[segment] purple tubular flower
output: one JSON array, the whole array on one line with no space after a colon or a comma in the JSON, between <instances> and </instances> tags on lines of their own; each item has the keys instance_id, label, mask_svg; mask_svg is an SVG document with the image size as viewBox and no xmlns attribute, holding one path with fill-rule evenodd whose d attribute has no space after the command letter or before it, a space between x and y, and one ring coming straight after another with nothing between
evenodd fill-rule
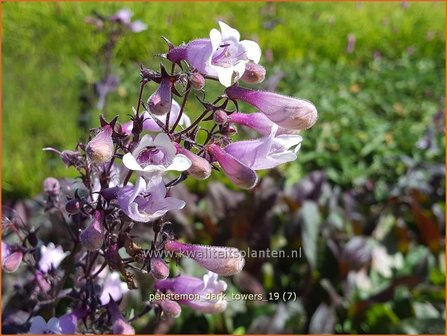
<instances>
[{"instance_id":1,"label":"purple tubular flower","mask_svg":"<svg viewBox=\"0 0 447 336\"><path fill-rule=\"evenodd\" d=\"M12 273L16 271L20 265L23 259L23 252L19 250L15 251L14 252L13 248L6 243L2 241L1 243L2 247L2 270L8 273Z\"/></svg>"},{"instance_id":2,"label":"purple tubular flower","mask_svg":"<svg viewBox=\"0 0 447 336\"><path fill-rule=\"evenodd\" d=\"M167 242L165 245L165 249L169 251L173 251L188 257L192 259L207 270L222 276L230 276L240 272L243 268L245 261L240 251L236 248L187 244L172 240Z\"/></svg>"},{"instance_id":3,"label":"purple tubular flower","mask_svg":"<svg viewBox=\"0 0 447 336\"><path fill-rule=\"evenodd\" d=\"M270 92L252 90L236 86L231 86L224 91L230 99L239 100L243 101L259 109L259 111L265 114L271 121L284 128L298 130L307 129L314 125L317 119L317 111L314 105L307 101L285 96Z\"/></svg>"},{"instance_id":4,"label":"purple tubular flower","mask_svg":"<svg viewBox=\"0 0 447 336\"><path fill-rule=\"evenodd\" d=\"M191 175L196 178L201 180L206 179L211 175L212 168L209 162L205 159L197 155L182 147L179 144L175 143L174 144L177 150L177 153L182 154L188 158L192 162L191 167L186 171Z\"/></svg>"},{"instance_id":5,"label":"purple tubular flower","mask_svg":"<svg viewBox=\"0 0 447 336\"><path fill-rule=\"evenodd\" d=\"M232 143L225 147L224 151L236 159L243 164L254 170L270 169L287 162L293 161L297 158L296 153L299 149L303 138L299 135L288 134L276 136L278 126L275 125L272 129L269 135L259 139L244 141L240 141ZM289 148L294 148L293 150L289 150Z\"/></svg>"},{"instance_id":6,"label":"purple tubular flower","mask_svg":"<svg viewBox=\"0 0 447 336\"><path fill-rule=\"evenodd\" d=\"M234 123L248 127L254 130L263 135L270 134L271 130L276 124L271 121L265 114L258 112L249 114L237 112L235 112L228 116L228 122Z\"/></svg>"},{"instance_id":7,"label":"purple tubular flower","mask_svg":"<svg viewBox=\"0 0 447 336\"><path fill-rule=\"evenodd\" d=\"M250 168L232 156L215 144L208 145L208 152L212 155L215 160L217 160L225 173L230 179L235 184L242 188L249 189L253 188L256 184L258 179L255 171Z\"/></svg>"},{"instance_id":8,"label":"purple tubular flower","mask_svg":"<svg viewBox=\"0 0 447 336\"><path fill-rule=\"evenodd\" d=\"M89 226L81 232L79 237L81 243L87 250L91 251L95 251L102 247L104 241L105 235L103 223L104 217L104 213L101 211L95 211L94 216L93 214L93 219Z\"/></svg>"},{"instance_id":9,"label":"purple tubular flower","mask_svg":"<svg viewBox=\"0 0 447 336\"><path fill-rule=\"evenodd\" d=\"M184 201L171 197L166 197L166 188L162 180L161 176L153 176L147 183L143 177L138 177L135 187L127 186L122 188L118 193L117 201L124 213L132 219L139 222L149 222L160 217L170 210L175 210L182 209L185 205Z\"/></svg>"},{"instance_id":10,"label":"purple tubular flower","mask_svg":"<svg viewBox=\"0 0 447 336\"><path fill-rule=\"evenodd\" d=\"M154 94L150 96L147 103L150 110L153 114L159 116L164 115L168 113L171 109L172 101L172 83L171 78L167 77L162 79L160 84L157 90Z\"/></svg>"},{"instance_id":11,"label":"purple tubular flower","mask_svg":"<svg viewBox=\"0 0 447 336\"><path fill-rule=\"evenodd\" d=\"M113 132L113 128L109 125L105 125L95 137L91 140L89 142L86 147L86 152L88 157L94 164L98 165L109 162L112 159L114 150L112 136Z\"/></svg>"},{"instance_id":12,"label":"purple tubular flower","mask_svg":"<svg viewBox=\"0 0 447 336\"><path fill-rule=\"evenodd\" d=\"M107 306L107 308L111 316L112 324L112 330L113 334L132 335L136 334L134 329L124 318L118 306L115 301L111 300Z\"/></svg>"},{"instance_id":13,"label":"purple tubular flower","mask_svg":"<svg viewBox=\"0 0 447 336\"><path fill-rule=\"evenodd\" d=\"M107 305L111 301L118 301L122 299L125 293L129 291L127 284L120 279L120 273L116 272L102 272L106 273L104 275L100 273L100 277L104 279L102 287L102 290L100 294L100 301L103 306Z\"/></svg>"},{"instance_id":14,"label":"purple tubular flower","mask_svg":"<svg viewBox=\"0 0 447 336\"><path fill-rule=\"evenodd\" d=\"M225 310L227 306L227 302L223 293L227 288L227 284L223 281L217 279L217 274L210 272L202 277L204 279L188 276L180 276L175 278L155 281L154 289L164 292L168 291L177 294L187 294L188 298L186 299L178 300L179 303L184 304L202 313L219 313ZM188 299L190 295L192 299Z\"/></svg>"}]
</instances>

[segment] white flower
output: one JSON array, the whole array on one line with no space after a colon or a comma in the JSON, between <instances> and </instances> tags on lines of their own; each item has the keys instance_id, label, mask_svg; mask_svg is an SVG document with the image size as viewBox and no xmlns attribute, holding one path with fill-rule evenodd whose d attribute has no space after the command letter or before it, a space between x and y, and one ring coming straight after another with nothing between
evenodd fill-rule
<instances>
[{"instance_id":1,"label":"white flower","mask_svg":"<svg viewBox=\"0 0 447 336\"><path fill-rule=\"evenodd\" d=\"M124 165L130 170L135 171L144 177L151 176L155 174L162 174L167 171L184 171L190 168L192 162L184 155L180 154L176 154L176 149L169 137L164 133L159 133L154 139L149 135L145 135L132 153L128 153L124 155L122 160Z\"/></svg>"},{"instance_id":2,"label":"white flower","mask_svg":"<svg viewBox=\"0 0 447 336\"><path fill-rule=\"evenodd\" d=\"M233 75L235 76L234 80L237 81L244 74L246 65L250 61L258 64L261 56L261 50L259 46L256 42L248 40L240 41L240 33L223 22L219 21L220 32L216 29L212 29L210 33L210 38L212 46L212 52L209 58L208 63L210 69L219 80L221 84L227 87L231 86L233 82Z\"/></svg>"},{"instance_id":3,"label":"white flower","mask_svg":"<svg viewBox=\"0 0 447 336\"><path fill-rule=\"evenodd\" d=\"M110 301L110 296L115 302L120 300L123 296L123 295L129 291L128 287L126 283L121 281L119 272L110 272L106 271L107 273L103 271L100 275L104 280L102 291L100 295L100 300L102 305L107 305Z\"/></svg>"},{"instance_id":4,"label":"white flower","mask_svg":"<svg viewBox=\"0 0 447 336\"><path fill-rule=\"evenodd\" d=\"M41 251L41 256L38 264L41 271L45 273L52 269L56 269L70 252L64 252L62 246L55 247L55 246L52 242L46 246L41 246L40 253Z\"/></svg>"},{"instance_id":5,"label":"white flower","mask_svg":"<svg viewBox=\"0 0 447 336\"><path fill-rule=\"evenodd\" d=\"M31 334L61 334L62 332L61 325L60 327L59 319L55 317L53 317L47 322L40 316L36 316L31 319L31 324L29 332Z\"/></svg>"},{"instance_id":6,"label":"white flower","mask_svg":"<svg viewBox=\"0 0 447 336\"><path fill-rule=\"evenodd\" d=\"M372 263L371 268L380 274L385 277L391 277L393 268L401 268L403 264L403 259L401 254L397 254L393 255L388 254L386 249L382 246L378 246L373 248L372 255Z\"/></svg>"}]
</instances>

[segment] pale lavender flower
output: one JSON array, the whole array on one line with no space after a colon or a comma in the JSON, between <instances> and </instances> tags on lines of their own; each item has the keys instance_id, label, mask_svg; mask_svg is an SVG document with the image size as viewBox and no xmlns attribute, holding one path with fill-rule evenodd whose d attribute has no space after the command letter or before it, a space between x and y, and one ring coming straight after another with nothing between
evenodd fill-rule
<instances>
[{"instance_id":1,"label":"pale lavender flower","mask_svg":"<svg viewBox=\"0 0 447 336\"><path fill-rule=\"evenodd\" d=\"M202 313L219 313L224 311L227 306L227 302L225 298L224 293L227 288L227 284L223 281L218 279L217 273L209 272L205 274L202 279L189 276L181 276L174 278L156 281L154 287L157 290L164 292L168 291L177 294L191 294L192 297L196 295L200 298L197 300L192 299L178 300L179 303L184 304Z\"/></svg>"},{"instance_id":2,"label":"pale lavender flower","mask_svg":"<svg viewBox=\"0 0 447 336\"><path fill-rule=\"evenodd\" d=\"M168 251L173 251L192 259L204 268L221 276L230 276L240 272L244 268L245 260L238 248L188 244L173 240L167 242L164 248Z\"/></svg>"},{"instance_id":3,"label":"pale lavender flower","mask_svg":"<svg viewBox=\"0 0 447 336\"><path fill-rule=\"evenodd\" d=\"M61 316L59 319L59 324L61 328L61 333L64 334L76 334L77 326L79 320L85 317L88 313L88 311L84 309L74 309L74 310Z\"/></svg>"},{"instance_id":4,"label":"pale lavender flower","mask_svg":"<svg viewBox=\"0 0 447 336\"><path fill-rule=\"evenodd\" d=\"M90 251L95 251L102 247L105 237L105 230L103 225L104 217L104 211L94 211L93 218L89 225L80 233L79 238L81 243L83 247Z\"/></svg>"},{"instance_id":5,"label":"pale lavender flower","mask_svg":"<svg viewBox=\"0 0 447 336\"><path fill-rule=\"evenodd\" d=\"M293 98L270 92L252 90L236 86L232 86L224 90L229 98L243 101L255 107L261 112L265 114L271 121L282 127L289 129L300 130L309 128L317 121L317 110L313 104L305 100Z\"/></svg>"},{"instance_id":6,"label":"pale lavender flower","mask_svg":"<svg viewBox=\"0 0 447 336\"><path fill-rule=\"evenodd\" d=\"M44 180L43 185L43 189L46 194L56 196L59 194L60 190L60 185L59 181L55 178L51 177L48 177Z\"/></svg>"},{"instance_id":7,"label":"pale lavender flower","mask_svg":"<svg viewBox=\"0 0 447 336\"><path fill-rule=\"evenodd\" d=\"M100 301L102 305L107 305L110 301L110 299L117 301L121 300L125 294L129 291L127 284L120 279L120 273L116 272L110 272L106 269L98 275L102 280L102 290L100 296Z\"/></svg>"},{"instance_id":8,"label":"pale lavender flower","mask_svg":"<svg viewBox=\"0 0 447 336\"><path fill-rule=\"evenodd\" d=\"M128 27L132 32L137 33L141 32L147 29L148 26L146 24L139 20L135 20L137 21L131 22L128 26Z\"/></svg>"},{"instance_id":9,"label":"pale lavender flower","mask_svg":"<svg viewBox=\"0 0 447 336\"><path fill-rule=\"evenodd\" d=\"M239 112L235 112L228 116L228 122L237 124L245 126L250 128L254 130L263 135L270 135L272 128L277 125L269 119L266 115L260 112L253 113L249 114ZM280 128L281 131L286 129Z\"/></svg>"},{"instance_id":10,"label":"pale lavender flower","mask_svg":"<svg viewBox=\"0 0 447 336\"><path fill-rule=\"evenodd\" d=\"M355 35L353 34L349 34L347 38L347 43L346 52L349 53L353 53L355 47L356 39Z\"/></svg>"},{"instance_id":11,"label":"pale lavender flower","mask_svg":"<svg viewBox=\"0 0 447 336\"><path fill-rule=\"evenodd\" d=\"M109 162L112 159L114 151L113 144L112 136L113 132L113 128L109 125L105 125L94 138L90 140L86 147L86 153L88 157L94 164L98 165Z\"/></svg>"},{"instance_id":12,"label":"pale lavender flower","mask_svg":"<svg viewBox=\"0 0 447 336\"><path fill-rule=\"evenodd\" d=\"M19 250L14 250L11 246L6 243L2 241L1 243L2 251L2 270L8 273L11 273L16 271L20 265L23 259L23 252Z\"/></svg>"},{"instance_id":13,"label":"pale lavender flower","mask_svg":"<svg viewBox=\"0 0 447 336\"><path fill-rule=\"evenodd\" d=\"M111 316L112 326L112 333L114 334L131 335L135 334L135 330L134 329L124 318L120 310L118 305L112 300L111 299L107 306L107 308Z\"/></svg>"},{"instance_id":14,"label":"pale lavender flower","mask_svg":"<svg viewBox=\"0 0 447 336\"><path fill-rule=\"evenodd\" d=\"M46 246L42 245L40 249L40 255L41 253L40 259L38 263L39 268L43 273L47 273L52 269L57 269L66 256L70 254L69 252L64 252L62 246L55 246L54 243L50 243Z\"/></svg>"},{"instance_id":15,"label":"pale lavender flower","mask_svg":"<svg viewBox=\"0 0 447 336\"><path fill-rule=\"evenodd\" d=\"M161 132L162 130L155 120L151 116L146 110L143 114L144 121L143 122L143 129L152 132ZM176 121L180 113L180 105L174 100L172 100L171 109L169 116L169 126L172 127ZM121 125L121 133L128 135L132 134L133 125L133 121L129 121ZM183 112L178 125L185 127L189 127L191 124L190 118ZM163 115L156 117L164 126L166 122L167 114ZM136 111L133 112L136 114Z\"/></svg>"},{"instance_id":16,"label":"pale lavender flower","mask_svg":"<svg viewBox=\"0 0 447 336\"><path fill-rule=\"evenodd\" d=\"M114 15L109 18L113 21L115 21L126 25L131 23L131 19L133 15L132 11L126 8L124 8L119 10L114 14Z\"/></svg>"},{"instance_id":17,"label":"pale lavender flower","mask_svg":"<svg viewBox=\"0 0 447 336\"><path fill-rule=\"evenodd\" d=\"M31 319L31 324L30 329L27 333L34 334L62 334L62 330L61 328L59 319L55 317L53 317L47 322L40 316L36 316Z\"/></svg>"},{"instance_id":18,"label":"pale lavender flower","mask_svg":"<svg viewBox=\"0 0 447 336\"><path fill-rule=\"evenodd\" d=\"M275 124L268 136L265 136L259 139L234 142L225 147L223 150L245 165L254 170L271 169L281 164L293 161L297 158L296 154L301 146L302 138L300 135L286 134L275 136L278 128Z\"/></svg>"},{"instance_id":19,"label":"pale lavender flower","mask_svg":"<svg viewBox=\"0 0 447 336\"><path fill-rule=\"evenodd\" d=\"M208 145L208 151L214 159L218 161L221 167L224 172L230 179L234 183L241 188L250 189L256 185L258 178L255 171L244 164L225 151L219 146L215 144Z\"/></svg>"},{"instance_id":20,"label":"pale lavender flower","mask_svg":"<svg viewBox=\"0 0 447 336\"><path fill-rule=\"evenodd\" d=\"M120 189L117 196L119 206L127 216L136 221L143 222L147 222L152 221L162 216L168 211L182 209L185 205L184 201L171 197L166 197L167 190L162 180L161 176L154 176L147 181L143 177L138 177L135 187L127 186Z\"/></svg>"},{"instance_id":21,"label":"pale lavender flower","mask_svg":"<svg viewBox=\"0 0 447 336\"><path fill-rule=\"evenodd\" d=\"M141 175L146 176L150 176L154 174L162 174L166 171L184 171L190 168L191 162L187 157L181 154L176 154L176 148L172 143L168 135L164 133L159 133L154 139L149 135L143 136L138 145L132 152L124 155L122 160L124 165L130 170L135 171Z\"/></svg>"},{"instance_id":22,"label":"pale lavender flower","mask_svg":"<svg viewBox=\"0 0 447 336\"><path fill-rule=\"evenodd\" d=\"M244 74L247 62L251 61L258 64L261 56L261 50L259 46L256 42L248 40L240 41L240 33L223 22L219 21L220 32L216 29L212 29L210 33L210 39L199 39L191 41L187 45L172 49L167 55L168 59L178 62L183 59L187 61L197 69L201 73L213 77L218 78L221 84L227 87L230 86Z\"/></svg>"}]
</instances>

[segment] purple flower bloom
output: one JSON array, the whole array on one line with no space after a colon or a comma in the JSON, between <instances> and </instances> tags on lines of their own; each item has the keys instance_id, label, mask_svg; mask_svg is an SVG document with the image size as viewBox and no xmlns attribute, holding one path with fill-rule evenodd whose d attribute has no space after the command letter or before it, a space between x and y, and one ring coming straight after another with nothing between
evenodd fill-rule
<instances>
[{"instance_id":1,"label":"purple flower bloom","mask_svg":"<svg viewBox=\"0 0 447 336\"><path fill-rule=\"evenodd\" d=\"M196 68L202 74L218 78L221 84L227 87L232 85L233 81L237 81L245 72L246 64L250 61L258 64L261 56L261 50L259 46L256 42L247 40L240 41L240 33L219 20L220 32L213 28L210 33L210 39L203 39L193 40L185 46L172 49L168 54L168 59L177 62L184 59Z\"/></svg>"},{"instance_id":2,"label":"purple flower bloom","mask_svg":"<svg viewBox=\"0 0 447 336\"><path fill-rule=\"evenodd\" d=\"M36 316L31 319L31 324L29 332L31 334L62 334L62 330L61 328L59 319L55 317L53 317L47 322L40 316Z\"/></svg>"},{"instance_id":3,"label":"purple flower bloom","mask_svg":"<svg viewBox=\"0 0 447 336\"><path fill-rule=\"evenodd\" d=\"M117 199L120 207L127 216L136 221L143 222L148 222L156 219L163 215L170 210L175 210L182 209L185 205L184 201L171 197L166 197L166 188L162 180L161 176L155 176L147 181L143 177L138 177L135 187L127 186L122 188L118 193Z\"/></svg>"},{"instance_id":4,"label":"purple flower bloom","mask_svg":"<svg viewBox=\"0 0 447 336\"><path fill-rule=\"evenodd\" d=\"M236 248L187 244L172 240L167 242L165 245L165 249L169 251L174 251L190 258L197 262L199 265L210 271L222 276L229 276L240 272L243 268L245 261L240 251Z\"/></svg>"},{"instance_id":5,"label":"purple flower bloom","mask_svg":"<svg viewBox=\"0 0 447 336\"><path fill-rule=\"evenodd\" d=\"M125 293L129 291L127 284L120 279L120 274L117 272L110 272L107 270L105 270L98 275L103 279L103 283L102 290L100 296L100 300L102 305L107 305L110 301L110 299L117 301L121 300Z\"/></svg>"},{"instance_id":6,"label":"purple flower bloom","mask_svg":"<svg viewBox=\"0 0 447 336\"><path fill-rule=\"evenodd\" d=\"M38 264L39 268L43 273L47 273L52 269L57 269L66 256L70 254L69 252L64 252L62 246L56 247L53 243L49 243L47 246L43 245L41 246L40 251L41 255Z\"/></svg>"},{"instance_id":7,"label":"purple flower bloom","mask_svg":"<svg viewBox=\"0 0 447 336\"><path fill-rule=\"evenodd\" d=\"M248 127L254 130L263 135L270 135L272 128L277 125L269 119L265 114L258 112L249 114L237 112L235 112L228 116L228 122L234 123ZM279 129L284 130L283 127Z\"/></svg>"},{"instance_id":8,"label":"purple flower bloom","mask_svg":"<svg viewBox=\"0 0 447 336\"><path fill-rule=\"evenodd\" d=\"M128 153L124 155L122 160L124 165L131 170L136 171L144 176L150 176L156 173L161 174L168 170L184 171L190 168L191 162L187 157L181 154L176 154L176 148L172 143L168 135L164 133L159 133L154 139L149 135L145 135L132 153Z\"/></svg>"},{"instance_id":9,"label":"purple flower bloom","mask_svg":"<svg viewBox=\"0 0 447 336\"><path fill-rule=\"evenodd\" d=\"M310 128L317 121L317 110L313 104L305 100L293 98L270 92L260 91L256 91L236 86L230 86L225 92L230 99L241 100L259 109L259 111L265 114L271 121L284 128L298 130Z\"/></svg>"},{"instance_id":10,"label":"purple flower bloom","mask_svg":"<svg viewBox=\"0 0 447 336\"><path fill-rule=\"evenodd\" d=\"M243 81L250 84L257 84L263 82L265 78L266 72L265 68L261 65L253 62L248 62L244 73L241 79Z\"/></svg>"},{"instance_id":11,"label":"purple flower bloom","mask_svg":"<svg viewBox=\"0 0 447 336\"><path fill-rule=\"evenodd\" d=\"M156 121L155 122L146 110L143 114L144 120L143 125L143 129L152 132L161 132L162 130ZM169 126L172 127L177 119L179 115L180 111L180 105L174 100L172 100L171 109L169 119ZM133 125L133 121L130 121L121 125L121 133L128 135L132 134ZM179 125L185 127L189 127L191 124L190 118L184 113L183 113L179 122ZM159 116L156 118L164 125L166 122L167 114ZM136 111L133 112L136 114Z\"/></svg>"},{"instance_id":12,"label":"purple flower bloom","mask_svg":"<svg viewBox=\"0 0 447 336\"><path fill-rule=\"evenodd\" d=\"M113 132L113 128L109 125L105 125L93 139L89 141L86 147L86 152L88 157L94 164L98 165L109 162L112 159L114 150L112 136Z\"/></svg>"},{"instance_id":13,"label":"purple flower bloom","mask_svg":"<svg viewBox=\"0 0 447 336\"><path fill-rule=\"evenodd\" d=\"M95 251L102 247L105 237L105 233L103 224L104 218L104 211L95 211L94 216L93 214L93 219L87 228L82 231L79 236L81 244L89 251Z\"/></svg>"},{"instance_id":14,"label":"purple flower bloom","mask_svg":"<svg viewBox=\"0 0 447 336\"><path fill-rule=\"evenodd\" d=\"M60 190L60 185L59 181L55 178L51 177L48 177L44 180L43 185L43 189L46 194L56 196L59 194Z\"/></svg>"},{"instance_id":15,"label":"purple flower bloom","mask_svg":"<svg viewBox=\"0 0 447 336\"><path fill-rule=\"evenodd\" d=\"M160 300L156 302L160 307L162 310L164 315L169 316L167 317L175 318L179 317L181 313L181 309L180 305L176 302L171 300Z\"/></svg>"},{"instance_id":16,"label":"purple flower bloom","mask_svg":"<svg viewBox=\"0 0 447 336\"><path fill-rule=\"evenodd\" d=\"M272 129L269 135L259 139L235 142L230 144L224 148L224 151L229 154L243 164L254 170L270 169L287 162L293 161L297 158L296 154L300 147L303 138L299 135L287 134L276 136L277 128L276 124ZM295 148L292 150L289 148Z\"/></svg>"},{"instance_id":17,"label":"purple flower bloom","mask_svg":"<svg viewBox=\"0 0 447 336\"><path fill-rule=\"evenodd\" d=\"M347 38L347 43L346 52L349 53L353 53L355 47L356 39L355 35L353 34L349 34Z\"/></svg>"},{"instance_id":18,"label":"purple flower bloom","mask_svg":"<svg viewBox=\"0 0 447 336\"><path fill-rule=\"evenodd\" d=\"M126 24L126 25L131 23L131 19L133 15L132 11L128 10L130 9L123 8L123 9L118 10L114 15L110 17L110 20L124 24Z\"/></svg>"},{"instance_id":19,"label":"purple flower bloom","mask_svg":"<svg viewBox=\"0 0 447 336\"><path fill-rule=\"evenodd\" d=\"M169 275L169 269L165 262L162 258L158 257L155 256L150 259L150 272L156 280L157 279L162 280L167 278Z\"/></svg>"},{"instance_id":20,"label":"purple flower bloom","mask_svg":"<svg viewBox=\"0 0 447 336\"><path fill-rule=\"evenodd\" d=\"M5 272L10 273L14 272L17 270L21 263L23 258L23 252L19 250L14 251L13 248L6 243L2 241L1 243L2 247L2 268Z\"/></svg>"},{"instance_id":21,"label":"purple flower bloom","mask_svg":"<svg viewBox=\"0 0 447 336\"><path fill-rule=\"evenodd\" d=\"M61 329L61 333L64 334L75 334L76 332L78 321L83 318L87 315L88 311L84 309L75 309L71 312L63 315L59 318L59 324Z\"/></svg>"},{"instance_id":22,"label":"purple flower bloom","mask_svg":"<svg viewBox=\"0 0 447 336\"><path fill-rule=\"evenodd\" d=\"M181 276L171 279L159 280L155 282L154 288L162 292L170 291L176 294L187 294L186 298L177 301L203 313L219 313L225 310L227 306L227 302L223 294L223 293L227 288L227 284L223 281L218 279L217 274L208 271L208 274L204 274L203 279L189 276Z\"/></svg>"},{"instance_id":23,"label":"purple flower bloom","mask_svg":"<svg viewBox=\"0 0 447 336\"><path fill-rule=\"evenodd\" d=\"M131 335L135 334L135 330L134 329L124 318L118 306L112 299L107 306L107 308L111 316L112 324L112 330L113 334Z\"/></svg>"},{"instance_id":24,"label":"purple flower bloom","mask_svg":"<svg viewBox=\"0 0 447 336\"><path fill-rule=\"evenodd\" d=\"M212 155L214 159L218 161L221 167L230 180L241 188L250 189L256 185L258 178L254 170L250 168L246 165L242 163L231 155L215 144L208 145L208 152Z\"/></svg>"}]
</instances>

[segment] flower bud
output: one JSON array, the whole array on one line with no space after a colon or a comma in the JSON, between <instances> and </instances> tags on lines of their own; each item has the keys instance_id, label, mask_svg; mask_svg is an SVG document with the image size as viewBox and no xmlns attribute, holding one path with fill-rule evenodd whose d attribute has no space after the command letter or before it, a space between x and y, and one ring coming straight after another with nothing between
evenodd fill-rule
<instances>
[{"instance_id":1,"label":"flower bud","mask_svg":"<svg viewBox=\"0 0 447 336\"><path fill-rule=\"evenodd\" d=\"M213 115L213 118L216 123L220 125L226 123L228 119L228 115L227 114L224 110L219 109L215 111Z\"/></svg>"},{"instance_id":2,"label":"flower bud","mask_svg":"<svg viewBox=\"0 0 447 336\"><path fill-rule=\"evenodd\" d=\"M80 233L80 242L87 250L91 251L95 251L102 247L104 240L104 235L105 235L103 223L104 217L104 213L101 211L95 211L94 216L93 214L93 219L89 226Z\"/></svg>"},{"instance_id":3,"label":"flower bud","mask_svg":"<svg viewBox=\"0 0 447 336\"><path fill-rule=\"evenodd\" d=\"M60 184L58 180L52 177L49 177L45 179L43 183L43 188L45 193L51 196L56 196L59 194L60 190Z\"/></svg>"},{"instance_id":4,"label":"flower bud","mask_svg":"<svg viewBox=\"0 0 447 336\"><path fill-rule=\"evenodd\" d=\"M99 165L109 162L112 158L114 153L112 136L113 132L113 128L109 125L105 125L95 137L91 140L89 142L86 147L86 152L88 157L94 164Z\"/></svg>"},{"instance_id":5,"label":"flower bud","mask_svg":"<svg viewBox=\"0 0 447 336\"><path fill-rule=\"evenodd\" d=\"M158 257L154 257L150 259L150 272L155 279L162 280L166 279L169 275L169 269L168 267L162 258Z\"/></svg>"},{"instance_id":6,"label":"flower bud","mask_svg":"<svg viewBox=\"0 0 447 336\"><path fill-rule=\"evenodd\" d=\"M219 146L215 144L208 145L208 152L212 155L215 160L217 160L225 173L230 179L235 184L242 188L249 189L253 188L256 184L258 179L256 173L250 168L239 161L231 155L222 150Z\"/></svg>"},{"instance_id":7,"label":"flower bud","mask_svg":"<svg viewBox=\"0 0 447 336\"><path fill-rule=\"evenodd\" d=\"M65 205L65 210L70 214L78 214L81 209L81 203L76 199L71 199L73 200L69 200Z\"/></svg>"},{"instance_id":8,"label":"flower bud","mask_svg":"<svg viewBox=\"0 0 447 336\"><path fill-rule=\"evenodd\" d=\"M232 125L228 124L222 127L221 133L226 136L230 137L237 133L237 129Z\"/></svg>"},{"instance_id":9,"label":"flower bud","mask_svg":"<svg viewBox=\"0 0 447 336\"><path fill-rule=\"evenodd\" d=\"M12 273L16 271L20 265L23 259L23 252L19 250L13 251L12 247L10 246L6 243L2 241L2 268L5 272L10 273Z\"/></svg>"},{"instance_id":10,"label":"flower bud","mask_svg":"<svg viewBox=\"0 0 447 336\"><path fill-rule=\"evenodd\" d=\"M189 79L192 87L197 90L201 90L205 85L205 79L203 75L198 72L194 72L190 74Z\"/></svg>"},{"instance_id":11,"label":"flower bud","mask_svg":"<svg viewBox=\"0 0 447 336\"><path fill-rule=\"evenodd\" d=\"M170 78L163 78L156 92L150 96L147 103L150 111L157 116L161 116L167 114L171 110L172 102L172 91L171 93L172 86L172 82Z\"/></svg>"},{"instance_id":12,"label":"flower bud","mask_svg":"<svg viewBox=\"0 0 447 336\"><path fill-rule=\"evenodd\" d=\"M157 302L160 306L162 310L164 315L168 317L175 318L179 317L181 313L181 309L180 305L176 302L171 300L161 300Z\"/></svg>"},{"instance_id":13,"label":"flower bud","mask_svg":"<svg viewBox=\"0 0 447 336\"><path fill-rule=\"evenodd\" d=\"M225 92L229 98L243 101L259 109L259 111L263 113L273 122L282 127L296 130L307 129L314 125L317 119L317 110L313 104L305 100L293 98L270 92L260 91L256 91L236 86L230 86Z\"/></svg>"},{"instance_id":14,"label":"flower bud","mask_svg":"<svg viewBox=\"0 0 447 336\"><path fill-rule=\"evenodd\" d=\"M249 84L255 84L263 82L265 78L266 72L265 68L261 65L257 64L253 62L250 62L246 64L245 71L242 77L241 76L241 80Z\"/></svg>"},{"instance_id":15,"label":"flower bud","mask_svg":"<svg viewBox=\"0 0 447 336\"><path fill-rule=\"evenodd\" d=\"M219 275L226 276L230 276L240 272L244 268L245 260L240 251L236 248L187 244L173 240L168 242L164 245L166 250L179 253L192 259L201 266L210 271Z\"/></svg>"},{"instance_id":16,"label":"flower bud","mask_svg":"<svg viewBox=\"0 0 447 336\"><path fill-rule=\"evenodd\" d=\"M207 179L211 174L212 168L209 162L205 159L195 154L175 143L176 148L178 153L185 155L192 163L191 167L187 171L189 174L198 179Z\"/></svg>"}]
</instances>

